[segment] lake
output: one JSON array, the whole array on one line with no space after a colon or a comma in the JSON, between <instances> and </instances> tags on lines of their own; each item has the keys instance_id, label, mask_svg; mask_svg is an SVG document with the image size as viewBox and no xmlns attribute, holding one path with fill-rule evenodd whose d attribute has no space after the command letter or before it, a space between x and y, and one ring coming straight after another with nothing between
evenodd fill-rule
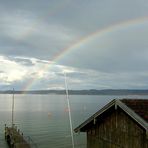
<instances>
[{"instance_id":1,"label":"lake","mask_svg":"<svg viewBox=\"0 0 148 148\"><path fill-rule=\"evenodd\" d=\"M71 144L70 128L68 112L66 97L65 95L31 95L15 95L15 102L14 121L18 128L22 130L25 136L30 136L33 141L37 144L38 148L47 148L51 147L58 148L68 148L72 147ZM75 128L93 114L101 108L107 103L113 99L132 98L148 98L148 96L110 96L106 95L102 96L100 95L96 96L88 95L70 95L69 97L71 109L72 120L73 128ZM12 95L4 94L3 96L1 93L0 98L0 147L7 148L4 138L4 124L11 125L11 117L12 99ZM86 148L86 137L85 133L81 133L77 134L74 133L75 148Z\"/></svg>"}]
</instances>

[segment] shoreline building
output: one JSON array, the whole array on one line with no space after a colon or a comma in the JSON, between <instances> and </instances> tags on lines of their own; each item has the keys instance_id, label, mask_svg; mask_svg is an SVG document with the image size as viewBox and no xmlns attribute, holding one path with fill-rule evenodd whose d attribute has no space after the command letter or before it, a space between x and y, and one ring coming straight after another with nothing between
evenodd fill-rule
<instances>
[{"instance_id":1,"label":"shoreline building","mask_svg":"<svg viewBox=\"0 0 148 148\"><path fill-rule=\"evenodd\" d=\"M86 132L87 134L87 148L148 148L148 99L126 99L118 100L114 99L93 115L80 125L73 131L78 132Z\"/></svg>"}]
</instances>

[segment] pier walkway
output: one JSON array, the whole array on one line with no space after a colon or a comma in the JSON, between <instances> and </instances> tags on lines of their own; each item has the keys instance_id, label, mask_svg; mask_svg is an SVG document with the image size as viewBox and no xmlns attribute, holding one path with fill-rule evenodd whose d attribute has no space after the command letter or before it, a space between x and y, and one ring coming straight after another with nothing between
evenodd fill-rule
<instances>
[{"instance_id":1,"label":"pier walkway","mask_svg":"<svg viewBox=\"0 0 148 148\"><path fill-rule=\"evenodd\" d=\"M21 134L19 128L18 131L16 126L8 127L5 125L5 138L10 148L31 148L30 144L25 139L22 132Z\"/></svg>"}]
</instances>

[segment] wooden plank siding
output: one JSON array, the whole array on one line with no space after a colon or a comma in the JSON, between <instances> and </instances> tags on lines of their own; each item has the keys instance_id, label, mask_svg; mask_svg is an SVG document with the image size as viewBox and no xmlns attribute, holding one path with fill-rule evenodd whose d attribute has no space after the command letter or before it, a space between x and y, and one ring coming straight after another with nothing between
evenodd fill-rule
<instances>
[{"instance_id":1,"label":"wooden plank siding","mask_svg":"<svg viewBox=\"0 0 148 148\"><path fill-rule=\"evenodd\" d=\"M119 108L115 109L117 110L112 111L104 118L103 118L95 123L95 124L92 123L87 130L87 148L148 148L148 140L146 135L146 131L129 116L122 110Z\"/></svg>"}]
</instances>

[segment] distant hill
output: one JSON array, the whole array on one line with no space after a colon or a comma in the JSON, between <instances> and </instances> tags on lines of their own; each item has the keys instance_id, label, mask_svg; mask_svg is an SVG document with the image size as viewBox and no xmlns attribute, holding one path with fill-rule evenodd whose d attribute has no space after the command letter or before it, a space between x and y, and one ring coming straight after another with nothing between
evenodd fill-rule
<instances>
[{"instance_id":1,"label":"distant hill","mask_svg":"<svg viewBox=\"0 0 148 148\"><path fill-rule=\"evenodd\" d=\"M107 89L101 90L91 89L89 90L69 90L69 95L148 95L148 90L143 90L127 89ZM62 94L64 95L65 94L65 90L31 90L29 91L14 91L15 94L57 94L62 95ZM8 90L4 91L0 91L0 94L11 94L14 92L11 90Z\"/></svg>"}]
</instances>

